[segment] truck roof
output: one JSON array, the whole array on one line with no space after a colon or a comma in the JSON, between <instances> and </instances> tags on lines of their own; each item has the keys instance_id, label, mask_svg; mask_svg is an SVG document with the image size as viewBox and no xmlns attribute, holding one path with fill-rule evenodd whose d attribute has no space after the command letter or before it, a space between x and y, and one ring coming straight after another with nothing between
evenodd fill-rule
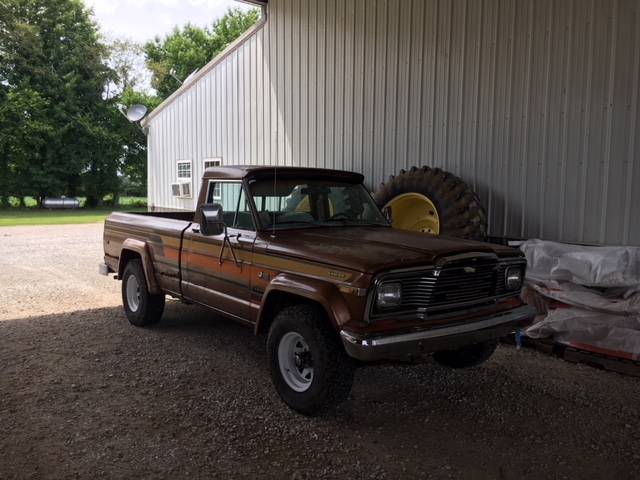
<instances>
[{"instance_id":1,"label":"truck roof","mask_svg":"<svg viewBox=\"0 0 640 480\"><path fill-rule=\"evenodd\" d=\"M365 177L360 173L338 170L315 168L279 166L237 165L236 166L231 166L211 167L206 169L203 176L206 179L233 179L256 178L264 177L271 178L275 175L279 177L289 178L298 176L324 178L329 178L354 183L362 183Z\"/></svg>"}]
</instances>

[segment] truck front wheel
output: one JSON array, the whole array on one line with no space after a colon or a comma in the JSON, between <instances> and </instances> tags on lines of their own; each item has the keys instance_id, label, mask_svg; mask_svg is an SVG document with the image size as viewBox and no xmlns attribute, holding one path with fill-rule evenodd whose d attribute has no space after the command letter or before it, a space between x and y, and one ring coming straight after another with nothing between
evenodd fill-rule
<instances>
[{"instance_id":1,"label":"truck front wheel","mask_svg":"<svg viewBox=\"0 0 640 480\"><path fill-rule=\"evenodd\" d=\"M161 294L159 295L150 294L147 287L146 280L141 260L137 259L132 259L125 266L122 279L122 296L125 313L130 323L136 326L141 327L157 323L162 315L165 304L165 296Z\"/></svg>"},{"instance_id":2,"label":"truck front wheel","mask_svg":"<svg viewBox=\"0 0 640 480\"><path fill-rule=\"evenodd\" d=\"M474 367L488 360L496 350L498 344L498 340L491 340L486 342L466 346L456 350L452 350L437 352L433 355L434 359L440 364L448 367L457 369Z\"/></svg>"},{"instance_id":3,"label":"truck front wheel","mask_svg":"<svg viewBox=\"0 0 640 480\"><path fill-rule=\"evenodd\" d=\"M275 388L282 399L289 407L305 415L314 415L337 405L347 398L351 390L355 366L351 358L347 356L334 333L330 328L324 310L311 304L300 304L286 307L277 314L269 331L267 343L270 371Z\"/></svg>"}]
</instances>

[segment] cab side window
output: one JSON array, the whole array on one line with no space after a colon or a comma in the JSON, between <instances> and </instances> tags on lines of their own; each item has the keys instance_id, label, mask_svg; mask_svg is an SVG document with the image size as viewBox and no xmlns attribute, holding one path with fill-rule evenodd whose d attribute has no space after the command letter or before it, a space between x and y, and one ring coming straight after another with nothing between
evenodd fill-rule
<instances>
[{"instance_id":1,"label":"cab side window","mask_svg":"<svg viewBox=\"0 0 640 480\"><path fill-rule=\"evenodd\" d=\"M255 228L248 200L240 182L210 182L208 188L206 204L212 204L216 203L221 205L223 209L223 215L226 225L230 228L235 228L247 230L255 230Z\"/></svg>"}]
</instances>

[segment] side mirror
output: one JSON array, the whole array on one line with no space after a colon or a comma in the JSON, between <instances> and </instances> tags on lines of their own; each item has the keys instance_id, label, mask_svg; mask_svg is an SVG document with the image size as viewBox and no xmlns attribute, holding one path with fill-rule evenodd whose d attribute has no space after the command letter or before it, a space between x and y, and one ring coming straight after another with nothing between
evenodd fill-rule
<instances>
[{"instance_id":1,"label":"side mirror","mask_svg":"<svg viewBox=\"0 0 640 480\"><path fill-rule=\"evenodd\" d=\"M385 207L384 207L382 211L387 221L391 224L393 220L392 217L392 208L389 206Z\"/></svg>"},{"instance_id":2,"label":"side mirror","mask_svg":"<svg viewBox=\"0 0 640 480\"><path fill-rule=\"evenodd\" d=\"M225 230L225 225L223 215L223 207L219 204L211 204L209 205L204 205L199 208L200 229L203 235L208 236L213 236L222 234Z\"/></svg>"}]
</instances>

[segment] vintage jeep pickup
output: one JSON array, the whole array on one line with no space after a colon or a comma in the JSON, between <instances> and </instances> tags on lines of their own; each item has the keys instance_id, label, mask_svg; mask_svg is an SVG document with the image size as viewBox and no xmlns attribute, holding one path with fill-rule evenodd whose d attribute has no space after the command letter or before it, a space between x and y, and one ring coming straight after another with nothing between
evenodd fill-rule
<instances>
[{"instance_id":1,"label":"vintage jeep pickup","mask_svg":"<svg viewBox=\"0 0 640 480\"><path fill-rule=\"evenodd\" d=\"M125 315L134 326L146 326L160 320L167 295L203 306L252 327L256 334L267 334L267 351L273 383L280 396L292 409L310 415L343 401L350 392L355 366L382 361L416 361L431 353L439 363L455 368L470 367L487 360L495 350L499 337L529 324L535 312L519 298L526 263L519 251L499 245L391 229L388 216L379 209L363 184L362 174L320 169L244 166L211 168L204 175L196 212L113 213L105 221L103 274L115 273L121 281Z\"/></svg>"}]
</instances>

